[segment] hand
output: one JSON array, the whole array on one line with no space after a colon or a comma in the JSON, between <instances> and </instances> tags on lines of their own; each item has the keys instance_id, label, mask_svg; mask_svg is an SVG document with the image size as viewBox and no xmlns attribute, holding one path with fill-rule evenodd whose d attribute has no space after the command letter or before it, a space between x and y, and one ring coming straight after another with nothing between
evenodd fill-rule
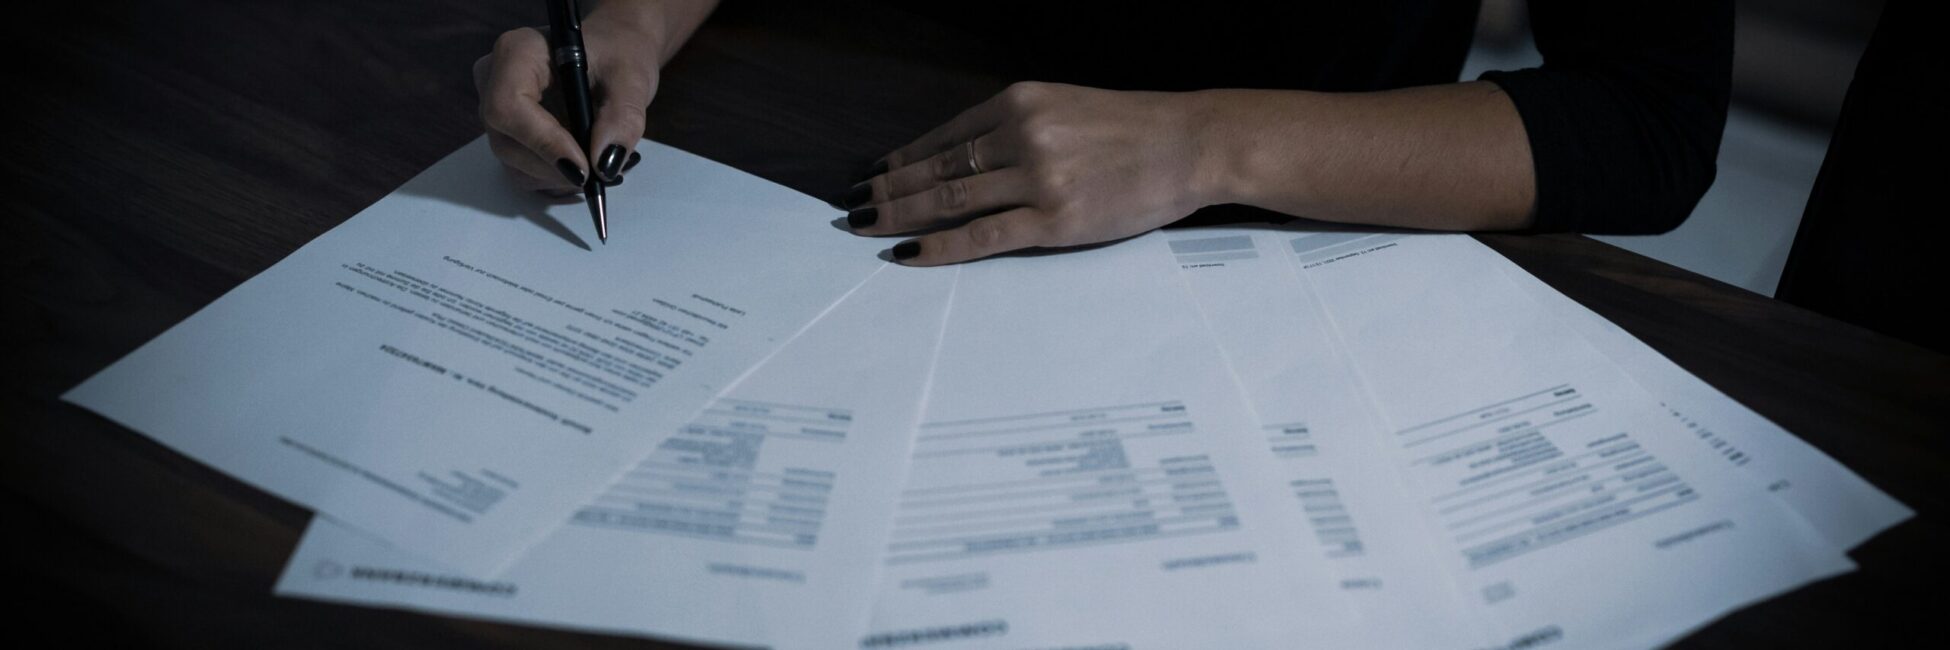
<instances>
[{"instance_id":1,"label":"hand","mask_svg":"<svg viewBox=\"0 0 1950 650\"><path fill-rule=\"evenodd\" d=\"M884 171L855 186L847 196L849 227L863 235L892 235L945 227L975 216L958 227L938 231L895 245L892 255L903 264L926 266L957 263L1024 248L1077 246L1134 236L1182 218L1207 203L1211 183L1200 175L1199 110L1197 94L1112 91L1047 83L1018 83L884 158Z\"/></svg>"},{"instance_id":2,"label":"hand","mask_svg":"<svg viewBox=\"0 0 1950 650\"><path fill-rule=\"evenodd\" d=\"M605 13L600 9L583 22L583 35L596 111L589 148L585 151L560 119L543 106L544 93L555 83L546 36L535 28L521 28L502 34L491 53L475 62L474 77L480 101L479 109L493 153L511 170L518 183L531 189L560 197L578 193L590 172L606 184L621 183L622 174L641 158L633 151L645 130L645 112L656 92L662 56L661 31L646 27L644 21L624 19L617 13Z\"/></svg>"}]
</instances>

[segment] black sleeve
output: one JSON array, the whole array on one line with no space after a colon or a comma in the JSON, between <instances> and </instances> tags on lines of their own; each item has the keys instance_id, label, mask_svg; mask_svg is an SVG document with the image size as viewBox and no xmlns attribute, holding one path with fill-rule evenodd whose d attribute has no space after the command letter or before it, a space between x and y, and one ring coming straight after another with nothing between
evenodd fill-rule
<instances>
[{"instance_id":1,"label":"black sleeve","mask_svg":"<svg viewBox=\"0 0 1950 650\"><path fill-rule=\"evenodd\" d=\"M1512 99L1526 128L1536 174L1535 230L1620 234L1658 233L1671 230L1683 222L1714 179L1716 159L1727 113L1733 49L1733 3L1729 0L1693 0L1632 2L1609 0L1530 0L1530 18L1543 65L1529 70L1487 72L1479 78L1497 83Z\"/></svg>"}]
</instances>

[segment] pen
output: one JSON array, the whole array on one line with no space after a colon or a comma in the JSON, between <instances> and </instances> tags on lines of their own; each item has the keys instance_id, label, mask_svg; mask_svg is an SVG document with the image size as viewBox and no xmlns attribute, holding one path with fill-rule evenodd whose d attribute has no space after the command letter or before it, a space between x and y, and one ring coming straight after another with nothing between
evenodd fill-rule
<instances>
[{"instance_id":1,"label":"pen","mask_svg":"<svg viewBox=\"0 0 1950 650\"><path fill-rule=\"evenodd\" d=\"M579 8L575 0L549 0L551 60L557 86L561 89L570 126L584 151L590 150L594 119L587 70L587 59L583 44L579 19ZM583 190L600 242L606 245L607 237L606 198L603 185L592 168L587 173Z\"/></svg>"}]
</instances>

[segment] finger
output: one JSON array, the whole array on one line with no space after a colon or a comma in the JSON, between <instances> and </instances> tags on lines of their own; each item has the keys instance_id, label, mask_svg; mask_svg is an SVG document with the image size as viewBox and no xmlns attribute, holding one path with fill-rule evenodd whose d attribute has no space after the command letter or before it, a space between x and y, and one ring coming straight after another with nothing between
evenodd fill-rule
<instances>
[{"instance_id":1,"label":"finger","mask_svg":"<svg viewBox=\"0 0 1950 650\"><path fill-rule=\"evenodd\" d=\"M592 69L592 73L601 73L597 81L601 97L591 134L589 154L599 179L615 182L630 161L645 129L646 112L656 89L656 72L640 72L635 68L620 67L613 69Z\"/></svg>"},{"instance_id":2,"label":"finger","mask_svg":"<svg viewBox=\"0 0 1950 650\"><path fill-rule=\"evenodd\" d=\"M485 64L486 68L478 77L481 119L488 130L503 134L536 156L553 164L565 160L586 174L589 167L588 160L572 135L540 103L550 81L546 40L539 32L530 27L504 33L497 41L491 58L477 65L477 71Z\"/></svg>"},{"instance_id":3,"label":"finger","mask_svg":"<svg viewBox=\"0 0 1950 650\"><path fill-rule=\"evenodd\" d=\"M1025 203L1030 195L1027 173L1019 168L1007 168L997 171L944 181L925 191L849 212L848 223L857 234L879 236L912 232L946 225L957 219Z\"/></svg>"},{"instance_id":4,"label":"finger","mask_svg":"<svg viewBox=\"0 0 1950 650\"><path fill-rule=\"evenodd\" d=\"M995 132L971 139L962 144L868 180L867 184L871 189L871 202L880 202L895 199L931 189L950 179L961 178L1014 166L1018 162L1014 147L1003 146Z\"/></svg>"},{"instance_id":5,"label":"finger","mask_svg":"<svg viewBox=\"0 0 1950 650\"><path fill-rule=\"evenodd\" d=\"M896 262L911 266L933 266L963 262L1030 247L1041 245L1045 220L1037 209L1024 207L973 220L961 227L930 234L898 244L891 251Z\"/></svg>"},{"instance_id":6,"label":"finger","mask_svg":"<svg viewBox=\"0 0 1950 650\"><path fill-rule=\"evenodd\" d=\"M883 158L888 169L898 168L941 152L992 130L1003 122L1022 102L1017 85L963 112L956 117L932 130L909 144L898 149Z\"/></svg>"},{"instance_id":7,"label":"finger","mask_svg":"<svg viewBox=\"0 0 1950 650\"><path fill-rule=\"evenodd\" d=\"M496 157L506 166L516 172L522 186L527 189L538 190L560 190L579 191L581 187L580 178L582 171L571 166L566 168L555 163L542 160L531 151L509 137L491 130L488 134L490 148Z\"/></svg>"}]
</instances>

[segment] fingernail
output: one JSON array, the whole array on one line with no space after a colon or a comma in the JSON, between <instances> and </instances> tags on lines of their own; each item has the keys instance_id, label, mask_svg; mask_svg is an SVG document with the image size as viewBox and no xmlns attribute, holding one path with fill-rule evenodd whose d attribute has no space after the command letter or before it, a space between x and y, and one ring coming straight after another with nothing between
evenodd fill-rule
<instances>
[{"instance_id":1,"label":"fingernail","mask_svg":"<svg viewBox=\"0 0 1950 650\"><path fill-rule=\"evenodd\" d=\"M920 253L920 245L918 240L909 240L896 245L891 250L891 254L895 260L904 260L912 258L916 256Z\"/></svg>"},{"instance_id":2,"label":"fingernail","mask_svg":"<svg viewBox=\"0 0 1950 650\"><path fill-rule=\"evenodd\" d=\"M852 210L869 203L872 197L872 187L870 183L864 182L855 185L850 188L842 202L842 208Z\"/></svg>"},{"instance_id":3,"label":"fingernail","mask_svg":"<svg viewBox=\"0 0 1950 650\"><path fill-rule=\"evenodd\" d=\"M624 165L622 169L623 172L628 172L641 161L641 156L639 152L632 152L628 160Z\"/></svg>"},{"instance_id":4,"label":"fingernail","mask_svg":"<svg viewBox=\"0 0 1950 650\"><path fill-rule=\"evenodd\" d=\"M617 175L613 180L602 181L605 187L614 187L623 184L625 177L621 175Z\"/></svg>"},{"instance_id":5,"label":"fingernail","mask_svg":"<svg viewBox=\"0 0 1950 650\"><path fill-rule=\"evenodd\" d=\"M556 165L559 172L572 184L579 187L585 184L586 178L583 171L571 161L566 158L562 158L557 161Z\"/></svg>"},{"instance_id":6,"label":"fingernail","mask_svg":"<svg viewBox=\"0 0 1950 650\"><path fill-rule=\"evenodd\" d=\"M887 161L884 157L875 161L870 167L866 175L869 178L887 173L890 169Z\"/></svg>"},{"instance_id":7,"label":"fingernail","mask_svg":"<svg viewBox=\"0 0 1950 650\"><path fill-rule=\"evenodd\" d=\"M877 222L877 208L868 207L857 210L850 211L847 216L847 219L849 227L856 230L872 226Z\"/></svg>"},{"instance_id":8,"label":"fingernail","mask_svg":"<svg viewBox=\"0 0 1950 650\"><path fill-rule=\"evenodd\" d=\"M601 153L595 166L598 177L607 180L613 180L620 173L627 158L627 150L617 144L612 144Z\"/></svg>"}]
</instances>

